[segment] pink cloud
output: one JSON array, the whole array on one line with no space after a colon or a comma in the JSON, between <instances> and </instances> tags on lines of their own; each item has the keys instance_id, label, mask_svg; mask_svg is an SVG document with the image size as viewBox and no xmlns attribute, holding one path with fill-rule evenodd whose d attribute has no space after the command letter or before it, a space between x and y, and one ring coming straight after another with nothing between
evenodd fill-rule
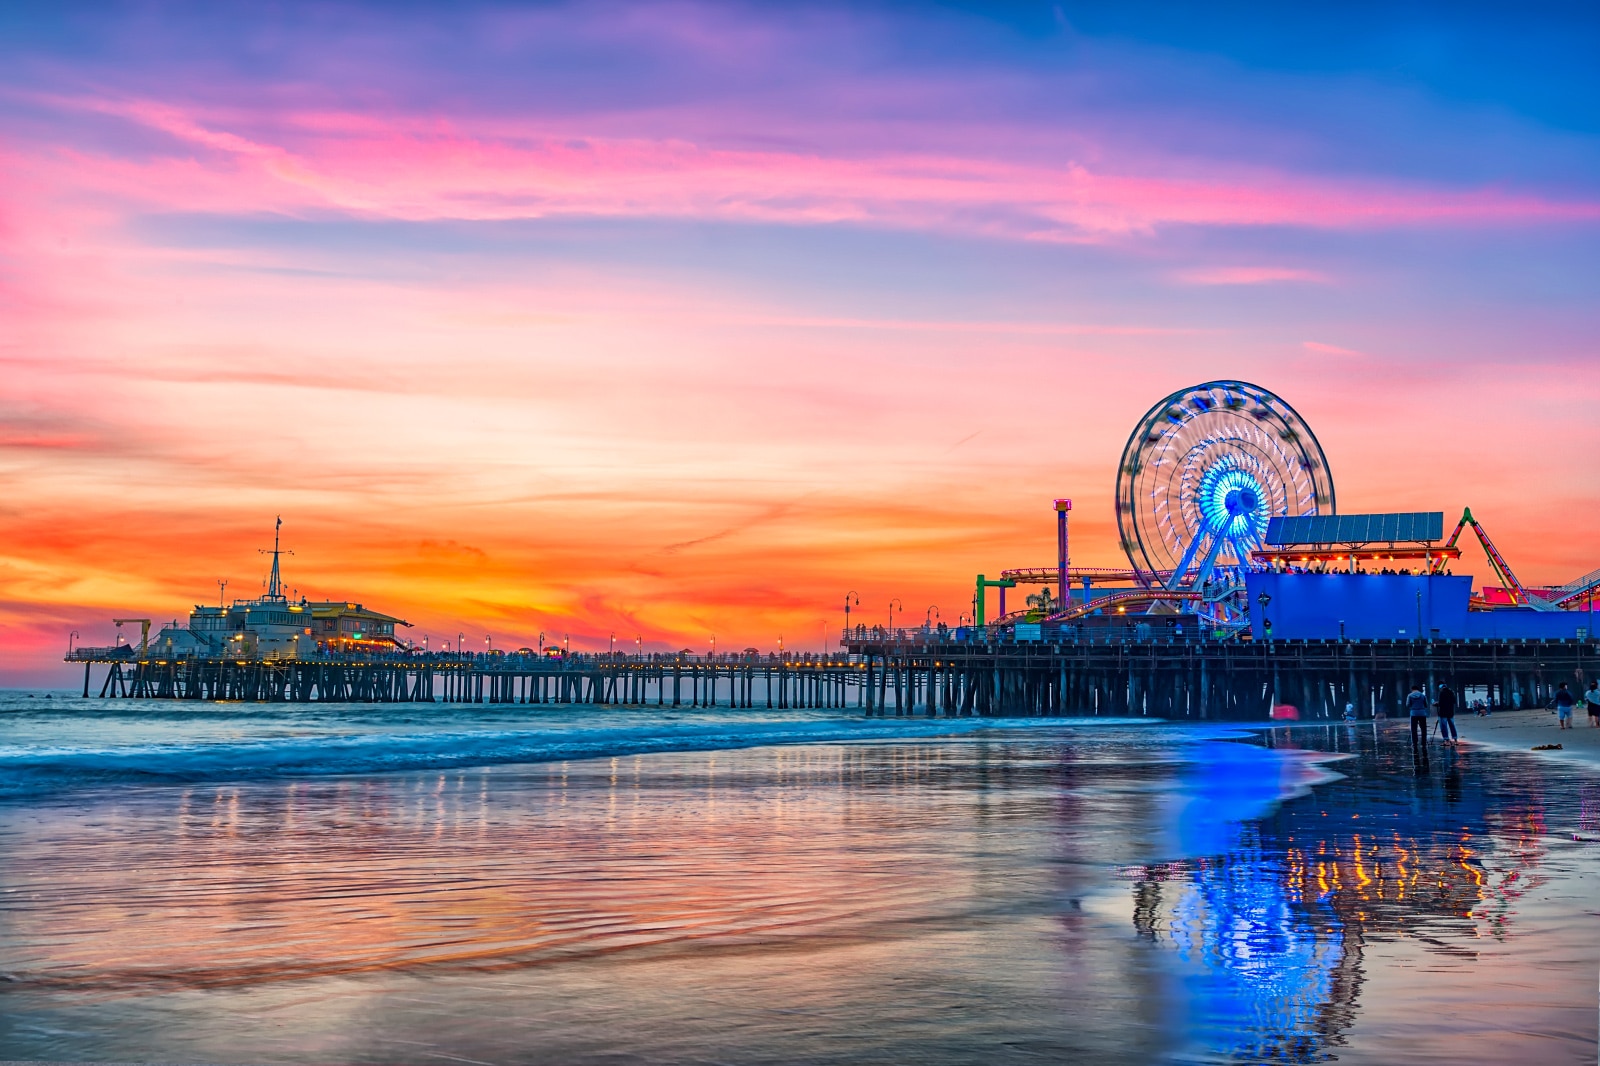
<instances>
[{"instance_id":1,"label":"pink cloud","mask_svg":"<svg viewBox=\"0 0 1600 1066\"><path fill-rule=\"evenodd\" d=\"M1170 225L1366 227L1600 219L1600 204L1489 190L1462 190L1301 177L1242 168L1189 179L1118 171L1115 165L1052 164L1007 158L1000 146L986 157L897 149L891 141L877 154L782 147L729 149L673 137L595 137L566 120L509 128L502 122L319 112L271 116L272 137L230 130L262 125L261 117L238 113L200 115L153 101L84 99L57 104L120 117L188 144L191 154L123 158L67 149L11 156L9 169L153 209L298 214L327 211L406 220L502 220L562 217L668 218L790 224L849 223L962 232L1020 240L1095 241ZM1236 267L1188 272L1182 279L1199 285L1326 280L1312 272L1270 267Z\"/></svg>"},{"instance_id":2,"label":"pink cloud","mask_svg":"<svg viewBox=\"0 0 1600 1066\"><path fill-rule=\"evenodd\" d=\"M1321 355L1355 357L1365 357L1366 353L1356 350L1317 342L1311 341L1305 341L1301 343L1305 350L1315 355Z\"/></svg>"},{"instance_id":3,"label":"pink cloud","mask_svg":"<svg viewBox=\"0 0 1600 1066\"><path fill-rule=\"evenodd\" d=\"M1201 285L1251 285L1287 282L1308 282L1325 283L1330 279L1320 272L1291 268L1258 266L1254 267L1224 267L1202 268L1180 272L1177 276L1183 283Z\"/></svg>"}]
</instances>

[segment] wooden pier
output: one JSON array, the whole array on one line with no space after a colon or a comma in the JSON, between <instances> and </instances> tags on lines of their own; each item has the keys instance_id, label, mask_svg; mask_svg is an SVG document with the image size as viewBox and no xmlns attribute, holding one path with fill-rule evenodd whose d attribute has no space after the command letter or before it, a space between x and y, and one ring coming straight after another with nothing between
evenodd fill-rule
<instances>
[{"instance_id":1,"label":"wooden pier","mask_svg":"<svg viewBox=\"0 0 1600 1066\"><path fill-rule=\"evenodd\" d=\"M968 631L962 641L949 631L857 629L838 655L583 657L555 661L524 656L403 655L382 657L245 660L203 658L139 659L124 649L77 649L67 660L84 664L84 694L106 697L281 702L373 702L849 709L870 716L1029 716L1078 715L1260 721L1278 704L1294 705L1302 718L1338 719L1349 702L1361 715L1396 714L1411 684L1475 689L1497 707L1547 704L1560 681L1577 691L1600 671L1596 641L1226 641L1139 639L1125 632L1105 641L984 639L983 631Z\"/></svg>"},{"instance_id":2,"label":"wooden pier","mask_svg":"<svg viewBox=\"0 0 1600 1066\"><path fill-rule=\"evenodd\" d=\"M558 704L792 709L862 707L865 691L861 667L844 655L792 655L784 657L590 656L553 660L527 656L388 655L379 657L328 656L250 660L192 657L142 659L121 649L89 648L75 651L66 660L84 664L84 697L93 693L96 679L100 697L312 703L316 702ZM96 666L105 670L97 680Z\"/></svg>"},{"instance_id":3,"label":"wooden pier","mask_svg":"<svg viewBox=\"0 0 1600 1066\"><path fill-rule=\"evenodd\" d=\"M1544 706L1563 680L1575 691L1595 677L1600 657L1595 640L1463 641L1321 640L1252 642L1133 638L1122 632L1102 641L951 640L918 631L856 633L846 645L865 665L866 714L986 715L1081 715L1263 721L1275 705L1291 704L1302 718L1338 719L1349 702L1362 717L1397 713L1411 684L1425 684L1430 695L1447 682L1459 693L1476 688L1494 706Z\"/></svg>"}]
</instances>

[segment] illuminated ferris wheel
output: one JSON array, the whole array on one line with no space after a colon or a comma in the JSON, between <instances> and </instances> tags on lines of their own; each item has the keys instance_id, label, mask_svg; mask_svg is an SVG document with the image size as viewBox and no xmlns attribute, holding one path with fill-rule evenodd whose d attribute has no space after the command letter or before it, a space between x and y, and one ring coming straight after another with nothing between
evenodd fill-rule
<instances>
[{"instance_id":1,"label":"illuminated ferris wheel","mask_svg":"<svg viewBox=\"0 0 1600 1066\"><path fill-rule=\"evenodd\" d=\"M1214 603L1237 591L1253 550L1261 546L1271 517L1334 513L1334 485L1324 453L1308 425L1286 402L1266 389L1241 381L1214 381L1176 392L1151 408L1131 434L1121 459L1116 490L1117 519L1122 546L1135 570L1145 571L1169 588L1201 588L1217 592L1205 598Z\"/></svg>"}]
</instances>

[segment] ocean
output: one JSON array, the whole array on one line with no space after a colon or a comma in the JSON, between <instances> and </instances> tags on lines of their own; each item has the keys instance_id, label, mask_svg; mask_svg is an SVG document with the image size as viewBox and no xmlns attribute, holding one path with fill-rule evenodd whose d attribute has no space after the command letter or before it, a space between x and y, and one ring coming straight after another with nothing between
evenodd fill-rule
<instances>
[{"instance_id":1,"label":"ocean","mask_svg":"<svg viewBox=\"0 0 1600 1066\"><path fill-rule=\"evenodd\" d=\"M974 720L867 719L826 712L448 705L202 705L0 694L0 1059L235 1063L1234 1063L1594 1063L1600 1004L1600 776L1530 754L1465 747L1414 765L1403 733L1370 724L1259 729L1091 719Z\"/></svg>"}]
</instances>

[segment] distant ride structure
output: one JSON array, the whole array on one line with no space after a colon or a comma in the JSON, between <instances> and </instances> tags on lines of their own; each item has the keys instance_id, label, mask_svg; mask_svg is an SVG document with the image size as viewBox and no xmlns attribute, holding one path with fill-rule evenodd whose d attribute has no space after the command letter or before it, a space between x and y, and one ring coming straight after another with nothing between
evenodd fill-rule
<instances>
[{"instance_id":1,"label":"distant ride structure","mask_svg":"<svg viewBox=\"0 0 1600 1066\"><path fill-rule=\"evenodd\" d=\"M1327 458L1309 425L1285 400L1261 386L1238 380L1214 380L1174 392L1150 408L1129 435L1118 468L1114 503L1121 545L1143 586L1182 594L1171 599L1195 602L1200 613L1217 624L1237 624L1243 611L1243 574L1264 542L1271 519L1333 513L1336 493Z\"/></svg>"}]
</instances>

